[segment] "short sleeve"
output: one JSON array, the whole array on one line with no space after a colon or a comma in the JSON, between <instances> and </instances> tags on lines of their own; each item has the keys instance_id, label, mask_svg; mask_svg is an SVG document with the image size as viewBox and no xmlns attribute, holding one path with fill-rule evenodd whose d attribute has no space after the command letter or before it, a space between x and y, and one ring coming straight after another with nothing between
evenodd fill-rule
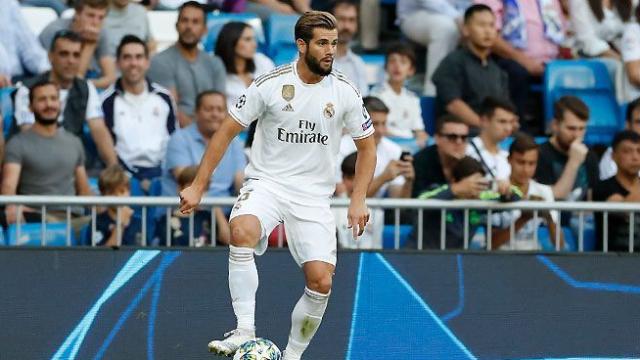
<instances>
[{"instance_id":1,"label":"short sleeve","mask_svg":"<svg viewBox=\"0 0 640 360\"><path fill-rule=\"evenodd\" d=\"M105 117L104 116L102 109L100 98L96 89L92 82L88 81L87 83L88 87L88 96L86 112L86 120L91 120L101 118Z\"/></svg>"},{"instance_id":2,"label":"short sleeve","mask_svg":"<svg viewBox=\"0 0 640 360\"><path fill-rule=\"evenodd\" d=\"M363 103L362 98L354 91L350 91L351 95L346 100L346 110L344 116L344 125L353 139L356 140L362 139L367 137L374 133L373 122Z\"/></svg>"},{"instance_id":3,"label":"short sleeve","mask_svg":"<svg viewBox=\"0 0 640 360\"><path fill-rule=\"evenodd\" d=\"M28 124L32 124L36 121L33 114L29 108L29 89L25 86L20 86L15 94L14 105L14 115L16 122L18 126Z\"/></svg>"},{"instance_id":4,"label":"short sleeve","mask_svg":"<svg viewBox=\"0 0 640 360\"><path fill-rule=\"evenodd\" d=\"M455 60L450 56L456 53L454 51L441 62L432 76L432 80L436 88L437 95L445 105L454 100L462 98L463 90L462 92L463 85L462 76L463 72L458 70L458 67Z\"/></svg>"},{"instance_id":5,"label":"short sleeve","mask_svg":"<svg viewBox=\"0 0 640 360\"><path fill-rule=\"evenodd\" d=\"M4 158L4 163L14 163L21 164L23 160L22 142L20 136L15 136L10 140L6 146Z\"/></svg>"},{"instance_id":6,"label":"short sleeve","mask_svg":"<svg viewBox=\"0 0 640 360\"><path fill-rule=\"evenodd\" d=\"M626 25L624 30L622 39L621 50L622 58L624 62L635 61L640 60L640 25L636 23L631 23Z\"/></svg>"},{"instance_id":7,"label":"short sleeve","mask_svg":"<svg viewBox=\"0 0 640 360\"><path fill-rule=\"evenodd\" d=\"M115 49L112 49L111 44L110 38L110 34L106 31L102 31L99 38L98 43L96 50L95 57L97 61L104 57L115 57Z\"/></svg>"},{"instance_id":8,"label":"short sleeve","mask_svg":"<svg viewBox=\"0 0 640 360\"><path fill-rule=\"evenodd\" d=\"M425 129L423 120L422 115L422 111L419 98L416 96L412 96L411 103L410 111L411 117L411 131L418 131Z\"/></svg>"},{"instance_id":9,"label":"short sleeve","mask_svg":"<svg viewBox=\"0 0 640 360\"><path fill-rule=\"evenodd\" d=\"M254 81L239 98L233 106L229 109L229 113L233 119L237 121L241 126L247 127L263 113L266 107L263 97ZM267 86L264 83L263 86Z\"/></svg>"}]
</instances>

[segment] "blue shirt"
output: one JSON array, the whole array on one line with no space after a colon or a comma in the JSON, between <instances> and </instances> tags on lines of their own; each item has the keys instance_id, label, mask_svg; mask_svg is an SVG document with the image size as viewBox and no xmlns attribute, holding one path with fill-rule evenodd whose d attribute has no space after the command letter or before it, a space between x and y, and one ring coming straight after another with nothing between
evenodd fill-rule
<instances>
[{"instance_id":1,"label":"blue shirt","mask_svg":"<svg viewBox=\"0 0 640 360\"><path fill-rule=\"evenodd\" d=\"M165 160L163 164L162 195L167 196L173 196L177 195L177 185L171 170L177 167L198 166L206 149L207 141L198 130L197 124L193 123L185 128L177 130L171 136L167 148ZM232 196L234 192L233 188L234 184L235 176L239 171L243 171L246 165L246 159L243 150L242 142L237 138L232 141L211 178L208 192L206 196L213 197L225 197Z\"/></svg>"}]
</instances>

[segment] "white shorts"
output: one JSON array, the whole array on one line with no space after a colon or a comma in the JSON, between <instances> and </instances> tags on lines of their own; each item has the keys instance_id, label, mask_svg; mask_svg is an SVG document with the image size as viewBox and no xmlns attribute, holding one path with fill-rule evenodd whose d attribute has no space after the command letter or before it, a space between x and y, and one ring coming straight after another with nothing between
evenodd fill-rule
<instances>
[{"instance_id":1,"label":"white shorts","mask_svg":"<svg viewBox=\"0 0 640 360\"><path fill-rule=\"evenodd\" d=\"M323 205L305 205L291 200L293 196L283 196L282 192L276 193L267 188L273 184L267 184L262 180L248 180L243 186L230 215L230 220L240 215L253 215L257 217L261 226L261 238L256 248L256 255L263 255L268 245L268 237L272 230L280 223L284 223L288 247L294 259L299 266L310 261L320 261L336 265L337 257L337 245L335 220L328 201Z\"/></svg>"}]
</instances>

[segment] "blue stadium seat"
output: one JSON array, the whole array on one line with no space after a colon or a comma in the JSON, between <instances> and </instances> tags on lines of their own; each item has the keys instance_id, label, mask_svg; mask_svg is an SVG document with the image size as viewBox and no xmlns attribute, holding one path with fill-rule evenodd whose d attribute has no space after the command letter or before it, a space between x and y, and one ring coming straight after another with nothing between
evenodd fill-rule
<instances>
[{"instance_id":1,"label":"blue stadium seat","mask_svg":"<svg viewBox=\"0 0 640 360\"><path fill-rule=\"evenodd\" d=\"M422 112L422 116L426 132L430 134L430 135L434 135L435 131L436 124L435 113L435 97L424 96L420 98L420 103Z\"/></svg>"},{"instance_id":2,"label":"blue stadium seat","mask_svg":"<svg viewBox=\"0 0 640 360\"><path fill-rule=\"evenodd\" d=\"M286 45L282 45L276 52L272 57L272 60L276 66L284 65L291 62L295 59L298 54L297 47L293 46Z\"/></svg>"},{"instance_id":3,"label":"blue stadium seat","mask_svg":"<svg viewBox=\"0 0 640 360\"><path fill-rule=\"evenodd\" d=\"M272 14L269 18L266 24L266 29L267 41L269 48L268 54L276 63L275 59L280 51L287 51L291 54L291 48L295 49L294 28L299 16L300 15L292 15Z\"/></svg>"},{"instance_id":4,"label":"blue stadium seat","mask_svg":"<svg viewBox=\"0 0 640 360\"><path fill-rule=\"evenodd\" d=\"M28 223L26 224L21 224L20 231L20 238L17 237L17 225L13 224L9 225L7 233L7 245L12 246L41 246L41 223ZM48 246L66 246L66 223L46 223L46 237L45 244ZM71 244L76 245L77 241L72 230L71 233Z\"/></svg>"},{"instance_id":5,"label":"blue stadium seat","mask_svg":"<svg viewBox=\"0 0 640 360\"><path fill-rule=\"evenodd\" d=\"M547 64L544 81L544 102L545 118L547 125L551 122L553 115L553 103L559 98L565 95L574 95L582 99L589 107L591 112L585 142L589 144L602 143L609 143L616 132L623 127L620 114L620 110L615 97L614 88L605 65L597 60L557 60Z\"/></svg>"},{"instance_id":6,"label":"blue stadium seat","mask_svg":"<svg viewBox=\"0 0 640 360\"><path fill-rule=\"evenodd\" d=\"M256 40L259 46L259 48L264 49L266 44L264 30L261 20L256 14L250 13L210 13L207 19L207 28L208 30L207 35L204 40L204 48L206 52L214 52L218 36L223 26L227 23L233 21L245 22L250 25L254 29Z\"/></svg>"},{"instance_id":7,"label":"blue stadium seat","mask_svg":"<svg viewBox=\"0 0 640 360\"><path fill-rule=\"evenodd\" d=\"M550 233L548 227L544 226L540 226L538 229L538 241L540 245L542 250L547 251L555 251L555 239L550 239ZM570 227L562 227L565 243L564 250L573 251L577 251L578 248L576 239L574 237Z\"/></svg>"},{"instance_id":8,"label":"blue stadium seat","mask_svg":"<svg viewBox=\"0 0 640 360\"><path fill-rule=\"evenodd\" d=\"M13 116L13 106L12 102L11 95L15 88L11 87L5 88L0 88L0 114L2 115L3 125L3 130L5 138L8 136Z\"/></svg>"},{"instance_id":9,"label":"blue stadium seat","mask_svg":"<svg viewBox=\"0 0 640 360\"><path fill-rule=\"evenodd\" d=\"M400 146L403 150L411 152L413 154L417 153L420 149L414 138L387 137L391 140Z\"/></svg>"},{"instance_id":10,"label":"blue stadium seat","mask_svg":"<svg viewBox=\"0 0 640 360\"><path fill-rule=\"evenodd\" d=\"M395 248L395 225L385 225L383 228L383 249L391 249ZM413 225L400 225L400 248L404 247L407 242L410 235L413 229Z\"/></svg>"},{"instance_id":11,"label":"blue stadium seat","mask_svg":"<svg viewBox=\"0 0 640 360\"><path fill-rule=\"evenodd\" d=\"M6 241L4 233L4 228L0 226L0 246L6 246Z\"/></svg>"},{"instance_id":12,"label":"blue stadium seat","mask_svg":"<svg viewBox=\"0 0 640 360\"><path fill-rule=\"evenodd\" d=\"M364 54L360 56L364 62L366 66L366 71L367 83L370 87L376 85L382 81L382 76L384 73L384 68L385 56L381 54Z\"/></svg>"}]
</instances>

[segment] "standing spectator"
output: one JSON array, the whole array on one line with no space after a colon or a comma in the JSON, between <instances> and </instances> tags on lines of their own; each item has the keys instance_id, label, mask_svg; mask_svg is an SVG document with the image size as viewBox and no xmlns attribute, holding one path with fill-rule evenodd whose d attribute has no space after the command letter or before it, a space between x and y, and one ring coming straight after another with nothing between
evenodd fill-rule
<instances>
[{"instance_id":1,"label":"standing spectator","mask_svg":"<svg viewBox=\"0 0 640 360\"><path fill-rule=\"evenodd\" d=\"M104 122L99 96L93 83L82 79L77 76L82 50L82 39L75 33L67 31L58 32L52 41L49 57L53 69L26 81L18 89L15 96L14 107L15 126L13 126L13 132L20 130L24 131L34 124L35 118L30 108L29 101L29 87L39 82L47 80L53 82L57 87L61 104L58 121L67 131L83 139L83 129L86 122L102 161L107 165L115 164L117 160L112 139Z\"/></svg>"},{"instance_id":2,"label":"standing spectator","mask_svg":"<svg viewBox=\"0 0 640 360\"><path fill-rule=\"evenodd\" d=\"M422 148L425 146L428 139L428 135L424 129L424 123L422 119L422 115L419 97L404 86L406 80L415 73L415 55L411 47L406 44L398 43L389 47L385 59L385 69L387 74L388 80L381 85L372 90L372 95L378 97L389 107L388 124L388 135L404 138L415 138L418 145Z\"/></svg>"},{"instance_id":3,"label":"standing spectator","mask_svg":"<svg viewBox=\"0 0 640 360\"><path fill-rule=\"evenodd\" d=\"M397 0L397 22L402 32L410 39L427 47L427 58L424 95L435 96L436 92L436 87L432 81L432 76L444 57L457 47L460 36L460 26L464 10L471 1L441 0Z\"/></svg>"},{"instance_id":4,"label":"standing spectator","mask_svg":"<svg viewBox=\"0 0 640 360\"><path fill-rule=\"evenodd\" d=\"M207 90L216 90L221 92L225 90L225 68L219 58L208 54L198 48L201 39L207 31L206 24L206 15L202 5L194 1L190 1L183 4L180 8L176 26L179 36L177 43L154 56L151 62L151 67L148 75L150 79L169 89L178 103L178 120L181 127L189 125L192 121L195 98L201 92Z\"/></svg>"},{"instance_id":5,"label":"standing spectator","mask_svg":"<svg viewBox=\"0 0 640 360\"><path fill-rule=\"evenodd\" d=\"M37 74L49 70L50 66L45 51L39 43L27 24L21 12L20 7L16 0L6 0L0 9L0 50L0 88L9 86L13 83L12 78L20 78L26 75L33 74Z\"/></svg>"},{"instance_id":6,"label":"standing spectator","mask_svg":"<svg viewBox=\"0 0 640 360\"><path fill-rule=\"evenodd\" d=\"M594 190L594 201L640 203L640 179L638 175L640 171L640 135L630 130L624 130L615 136L612 144L613 150L612 157L616 164L618 170L615 175L598 183ZM608 212L608 226L606 230L608 235L608 250L617 251L629 251L630 217L628 213L618 213ZM602 250L604 246L603 230L603 213L596 213L596 222L597 249ZM637 214L634 218L634 251L638 251L640 247L640 220Z\"/></svg>"},{"instance_id":7,"label":"standing spectator","mask_svg":"<svg viewBox=\"0 0 640 360\"><path fill-rule=\"evenodd\" d=\"M334 67L343 73L356 85L362 96L366 96L369 90L366 73L366 66L361 57L352 52L350 48L353 38L358 31L358 5L352 0L337 0L332 5L331 13L336 17L338 32L338 45L336 51L334 62Z\"/></svg>"},{"instance_id":8,"label":"standing spectator","mask_svg":"<svg viewBox=\"0 0 640 360\"><path fill-rule=\"evenodd\" d=\"M32 86L29 93L31 110L35 115L35 122L29 130L22 132L11 138L7 145L4 159L2 189L2 195L52 195L63 196L92 195L84 165L84 151L81 143L76 137L57 126L61 103L59 97L59 92L57 84L45 79ZM14 223L19 215L16 205L8 205L5 210L8 223ZM40 215L37 210L23 207L25 218L30 221L40 221ZM48 211L49 217L53 216L54 212Z\"/></svg>"},{"instance_id":9,"label":"standing spectator","mask_svg":"<svg viewBox=\"0 0 640 360\"><path fill-rule=\"evenodd\" d=\"M130 0L111 0L111 4L107 16L104 21L104 28L109 35L109 48L116 49L120 43L121 39L126 35L134 35L146 42L149 52L153 54L156 48L156 43L151 33L146 9L141 5Z\"/></svg>"},{"instance_id":10,"label":"standing spectator","mask_svg":"<svg viewBox=\"0 0 640 360\"><path fill-rule=\"evenodd\" d=\"M254 79L274 68L274 64L268 57L261 53L256 52L257 46L254 29L249 25L243 22L229 22L223 26L219 34L216 44L215 53L222 61L226 70L226 84L227 106L228 108L234 105L239 97L244 93Z\"/></svg>"},{"instance_id":11,"label":"standing spectator","mask_svg":"<svg viewBox=\"0 0 640 360\"><path fill-rule=\"evenodd\" d=\"M256 13L261 19L264 22L268 20L270 15L275 14L303 14L308 11L312 10L310 5L312 1L308 0L247 0L245 10L249 13Z\"/></svg>"},{"instance_id":12,"label":"standing spectator","mask_svg":"<svg viewBox=\"0 0 640 360\"><path fill-rule=\"evenodd\" d=\"M403 154L402 148L386 137L387 129L386 125L389 109L380 99L370 96L363 99L364 106L371 117L375 131L373 135L376 145L376 166L373 179L370 184L367 193L368 197L410 198L415 174L412 162L413 158L407 153ZM341 140L340 147L340 157L343 158L357 150L355 144L350 135L344 135ZM345 175L337 171L338 182L343 179ZM340 192L347 189L339 189Z\"/></svg>"},{"instance_id":13,"label":"standing spectator","mask_svg":"<svg viewBox=\"0 0 640 360\"><path fill-rule=\"evenodd\" d=\"M495 17L490 8L485 5L477 4L468 8L465 13L464 20L463 33L466 39L466 46L452 52L444 58L433 76L433 81L437 88L436 111L437 116L448 112L457 116L470 126L475 127L480 126L480 117L478 113L485 98L491 96L502 99L509 99L508 76L491 57L491 50L495 43L497 32L495 28Z\"/></svg>"},{"instance_id":14,"label":"standing spectator","mask_svg":"<svg viewBox=\"0 0 640 360\"><path fill-rule=\"evenodd\" d=\"M509 162L511 169L510 182L522 192L524 200L554 202L553 191L550 186L541 184L533 180L539 156L538 146L533 138L525 134L518 134L510 147L509 154ZM495 229L492 235L492 244L496 249L533 250L540 250L541 248L534 233L540 225L545 224L549 229L550 239L555 240L559 216L557 211L539 211L536 224L532 212L528 211L515 210L510 213L510 219L514 220L515 235L513 243L509 245L510 229ZM559 248L563 248L562 241Z\"/></svg>"},{"instance_id":15,"label":"standing spectator","mask_svg":"<svg viewBox=\"0 0 640 360\"><path fill-rule=\"evenodd\" d=\"M166 196L176 196L176 180L181 171L188 166L198 165L212 136L218 129L227 115L226 99L222 93L214 91L205 91L196 97L196 110L194 123L173 133L167 146L166 157L163 167L162 193ZM240 188L244 180L244 169L246 162L242 144L239 139L234 139L219 164L210 180L207 196L216 197L225 197L234 195Z\"/></svg>"},{"instance_id":16,"label":"standing spectator","mask_svg":"<svg viewBox=\"0 0 640 360\"><path fill-rule=\"evenodd\" d=\"M47 25L38 38L45 49L50 49L56 34L63 30L70 30L79 34L82 40L82 50L77 75L81 78L89 77L97 88L104 89L113 83L116 77L115 62L113 55L113 50L110 46L109 35L103 27L103 21L107 14L109 4L108 0L77 0L75 7L75 13L72 19L60 18Z\"/></svg>"},{"instance_id":17,"label":"standing spectator","mask_svg":"<svg viewBox=\"0 0 640 360\"><path fill-rule=\"evenodd\" d=\"M149 66L149 53L144 41L133 35L125 35L117 49L117 62L118 68L122 75L111 88L103 94L102 108L105 116L105 122L113 137L115 145L115 149L121 164L131 175L142 181L149 180L161 176L161 164L165 156L167 144L170 136L176 128L177 124L174 112L173 100L168 90L144 79Z\"/></svg>"},{"instance_id":18,"label":"standing spectator","mask_svg":"<svg viewBox=\"0 0 640 360\"><path fill-rule=\"evenodd\" d=\"M508 137L512 135L517 122L514 106L510 103L493 97L488 97L484 100L480 114L480 118L481 130L479 135L471 139L467 148L467 155L472 157L480 162L483 166L486 173L502 187L507 186L511 169L508 159L508 152L500 148L500 143Z\"/></svg>"},{"instance_id":19,"label":"standing spectator","mask_svg":"<svg viewBox=\"0 0 640 360\"><path fill-rule=\"evenodd\" d=\"M626 111L626 124L625 128L640 134L640 97L628 104ZM613 161L612 156L613 148L609 147L602 156L599 165L599 172L600 180L605 180L616 175L618 169L615 162Z\"/></svg>"},{"instance_id":20,"label":"standing spectator","mask_svg":"<svg viewBox=\"0 0 640 360\"><path fill-rule=\"evenodd\" d=\"M23 6L38 7L47 7L53 9L59 17L67 8L66 1L58 0L19 0Z\"/></svg>"}]
</instances>

